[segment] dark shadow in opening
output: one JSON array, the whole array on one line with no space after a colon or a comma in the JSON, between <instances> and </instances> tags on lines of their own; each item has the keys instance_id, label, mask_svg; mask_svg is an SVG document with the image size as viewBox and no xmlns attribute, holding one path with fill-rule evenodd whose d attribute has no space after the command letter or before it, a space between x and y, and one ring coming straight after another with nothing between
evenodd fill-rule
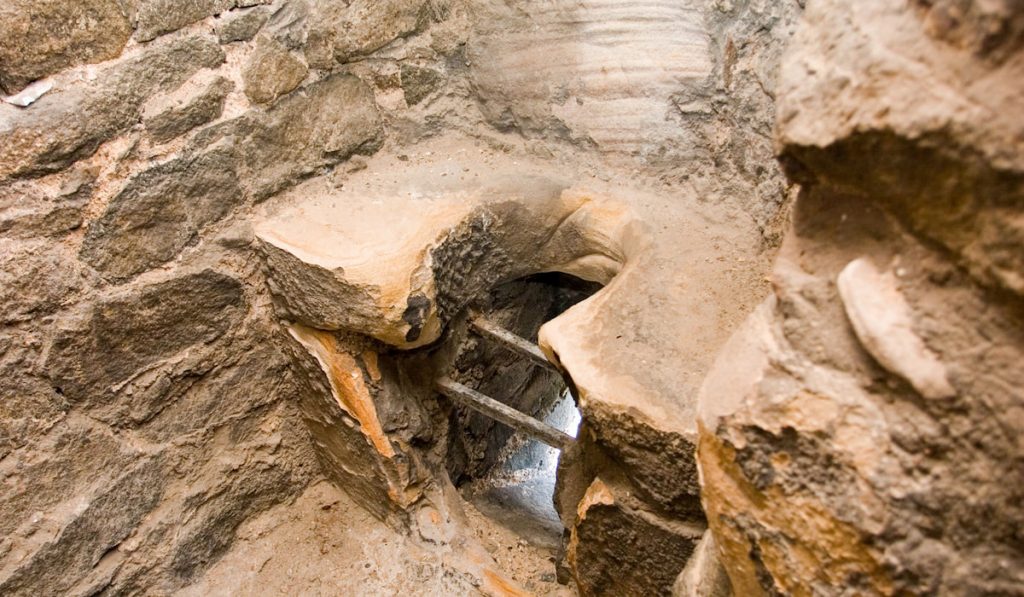
<instances>
[{"instance_id":1,"label":"dark shadow in opening","mask_svg":"<svg viewBox=\"0 0 1024 597\"><path fill-rule=\"evenodd\" d=\"M562 525L553 505L559 451L522 435L479 414L456 407L449 433L448 471L463 495L485 515L516 533L531 544L554 550L561 540ZM493 341L471 333L466 333L455 362L462 382L521 411L543 420L574 437L581 419L574 400L559 375L533 364ZM601 285L560 273L544 273L500 285L471 308L535 344L540 326L601 289Z\"/></svg>"}]
</instances>

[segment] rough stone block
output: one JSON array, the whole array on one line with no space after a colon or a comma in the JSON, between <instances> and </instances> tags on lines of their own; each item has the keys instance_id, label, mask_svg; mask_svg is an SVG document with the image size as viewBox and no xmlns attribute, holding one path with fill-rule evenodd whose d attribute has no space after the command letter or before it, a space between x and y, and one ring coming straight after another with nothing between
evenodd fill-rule
<instances>
[{"instance_id":1,"label":"rough stone block","mask_svg":"<svg viewBox=\"0 0 1024 597\"><path fill-rule=\"evenodd\" d=\"M239 14L228 17L226 21L217 28L218 41L222 44L251 40L269 19L270 14L269 10L263 7L256 7L239 11Z\"/></svg>"},{"instance_id":2,"label":"rough stone block","mask_svg":"<svg viewBox=\"0 0 1024 597\"><path fill-rule=\"evenodd\" d=\"M0 535L13 538L30 535L39 525L31 520L33 514L40 512L54 512L50 516L61 516L57 505L69 499L76 487L88 487L100 477L106 482L119 471L129 468L138 454L121 443L111 433L74 422L60 423L46 436L33 438L27 447L12 457L12 462L19 462L18 469L7 477L4 500L0 501Z\"/></svg>"},{"instance_id":3,"label":"rough stone block","mask_svg":"<svg viewBox=\"0 0 1024 597\"><path fill-rule=\"evenodd\" d=\"M244 196L239 186L232 152L224 149L216 149L200 155L187 155L149 169L134 177L110 203L104 215L90 225L81 249L82 258L108 278L121 281L173 259L195 236L202 227L221 218L233 207L241 203Z\"/></svg>"},{"instance_id":4,"label":"rough stone block","mask_svg":"<svg viewBox=\"0 0 1024 597\"><path fill-rule=\"evenodd\" d=\"M9 238L24 238L60 236L81 226L83 222L83 209L92 195L95 176L92 172L75 172L65 181L55 193L44 192L29 181L21 181L0 187L0 234Z\"/></svg>"},{"instance_id":5,"label":"rough stone block","mask_svg":"<svg viewBox=\"0 0 1024 597\"><path fill-rule=\"evenodd\" d=\"M59 93L48 93L25 111L0 104L0 136L5 140L0 146L0 180L13 176L37 176L63 169L77 160L91 155L101 144L127 129L138 121L141 106L146 98L159 91L176 88L201 68L213 68L224 62L224 53L212 39L200 37L186 37L152 45L133 58L105 67L92 82L75 84Z\"/></svg>"},{"instance_id":6,"label":"rough stone block","mask_svg":"<svg viewBox=\"0 0 1024 597\"><path fill-rule=\"evenodd\" d=\"M381 122L371 89L355 76L340 74L308 86L299 94L292 94L278 101L265 113L256 114L253 118L255 125L237 142L245 169L244 182L254 196L264 198L323 168L337 163L354 153L375 151L380 142Z\"/></svg>"},{"instance_id":7,"label":"rough stone block","mask_svg":"<svg viewBox=\"0 0 1024 597\"><path fill-rule=\"evenodd\" d=\"M189 496L181 525L177 530L168 565L172 574L180 581L191 580L219 558L233 542L235 531L244 520L296 494L308 483L307 479L297 478L290 469L271 459L251 463L240 470L220 472L232 478L226 485L219 484L208 491Z\"/></svg>"},{"instance_id":8,"label":"rough stone block","mask_svg":"<svg viewBox=\"0 0 1024 597\"><path fill-rule=\"evenodd\" d=\"M293 90L303 81L309 69L304 61L290 52L285 46L268 36L261 36L256 41L255 48L242 73L245 95L254 103L261 104L268 103Z\"/></svg>"},{"instance_id":9,"label":"rough stone block","mask_svg":"<svg viewBox=\"0 0 1024 597\"><path fill-rule=\"evenodd\" d=\"M703 518L699 497L699 488L695 445L683 434L662 430L647 424L639 417L612 409L605 409L601 404L593 404L584 409L584 415L594 432L596 445L618 464L643 497L664 510L682 518L699 520Z\"/></svg>"},{"instance_id":10,"label":"rough stone block","mask_svg":"<svg viewBox=\"0 0 1024 597\"><path fill-rule=\"evenodd\" d=\"M30 82L68 67L80 64L98 62L119 56L131 33L131 27L120 3L116 0L77 0L73 2L62 0L5 0L0 7L0 80L0 90L9 94L14 93Z\"/></svg>"},{"instance_id":11,"label":"rough stone block","mask_svg":"<svg viewBox=\"0 0 1024 597\"><path fill-rule=\"evenodd\" d=\"M162 282L125 289L113 297L94 304L59 327L44 368L51 381L73 402L104 403L112 386L127 379L141 369L196 344L212 342L235 325L245 310L241 285L235 278L209 270Z\"/></svg>"},{"instance_id":12,"label":"rough stone block","mask_svg":"<svg viewBox=\"0 0 1024 597\"><path fill-rule=\"evenodd\" d=\"M191 0L184 2L177 0L136 0L135 23L136 28L134 36L137 41L150 41L161 35L175 31L200 20L231 8L234 4L234 0Z\"/></svg>"},{"instance_id":13,"label":"rough stone block","mask_svg":"<svg viewBox=\"0 0 1024 597\"><path fill-rule=\"evenodd\" d=\"M629 499L628 492L599 478L591 484L578 507L577 516L568 545L568 561L580 595L670 595L673 584L697 545L705 528L700 525L685 524L663 518L637 508L637 504Z\"/></svg>"},{"instance_id":14,"label":"rough stone block","mask_svg":"<svg viewBox=\"0 0 1024 597\"><path fill-rule=\"evenodd\" d=\"M69 301L82 286L82 278L78 264L68 258L64 248L55 243L44 241L0 239L0 322L10 323L56 312L65 301Z\"/></svg>"},{"instance_id":15,"label":"rough stone block","mask_svg":"<svg viewBox=\"0 0 1024 597\"><path fill-rule=\"evenodd\" d=\"M196 127L218 118L222 113L226 97L234 88L234 84L228 78L211 74L188 82L185 86L168 95L155 97L145 105L143 112L143 122L155 142L162 143L181 135Z\"/></svg>"},{"instance_id":16,"label":"rough stone block","mask_svg":"<svg viewBox=\"0 0 1024 597\"><path fill-rule=\"evenodd\" d=\"M56 537L42 544L5 575L0 571L0 590L6 595L35 595L48 592L64 593L70 589L135 530L145 515L159 503L166 482L161 459L156 457L141 461L112 483L104 487L63 525Z\"/></svg>"},{"instance_id":17,"label":"rough stone block","mask_svg":"<svg viewBox=\"0 0 1024 597\"><path fill-rule=\"evenodd\" d=\"M412 106L418 104L437 89L443 81L443 75L435 69L402 64L400 71L401 83L407 105Z\"/></svg>"},{"instance_id":18,"label":"rough stone block","mask_svg":"<svg viewBox=\"0 0 1024 597\"><path fill-rule=\"evenodd\" d=\"M315 53L333 57L335 61L344 63L355 57L367 55L385 46L398 38L412 34L419 29L424 21L426 3L422 0L359 0L346 4L320 0L314 6L313 25L309 33L310 45Z\"/></svg>"}]
</instances>

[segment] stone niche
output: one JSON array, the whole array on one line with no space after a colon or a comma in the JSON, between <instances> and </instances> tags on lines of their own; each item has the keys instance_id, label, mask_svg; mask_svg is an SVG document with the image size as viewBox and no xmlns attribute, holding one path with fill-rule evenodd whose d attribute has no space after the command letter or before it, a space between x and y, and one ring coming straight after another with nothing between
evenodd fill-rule
<instances>
[{"instance_id":1,"label":"stone niche","mask_svg":"<svg viewBox=\"0 0 1024 597\"><path fill-rule=\"evenodd\" d=\"M446 376L530 415L544 416L567 385L582 418L576 441L560 455L554 500L561 524L558 574L563 583L572 579L582 594L667 594L706 529L697 493L693 409L666 408L671 383L656 372L640 370L653 343L643 337L673 337L664 320L636 318L635 329L642 336L612 346L625 313L636 312L622 300L657 300L660 288L641 281L661 261L646 227L623 202L576 188L547 173L503 177L492 172L489 184L465 185L409 168L404 182L367 192L335 191L296 197L255 224L276 310L293 344L294 362L308 384L303 411L327 474L373 514L395 526L481 560L467 532L456 485L487 473L512 434L511 429L455 404L435 389L435 381ZM539 368L500 345L469 332L466 318L478 314L523 338L537 343L551 366ZM483 558L478 575L485 593L498 572Z\"/></svg>"}]
</instances>

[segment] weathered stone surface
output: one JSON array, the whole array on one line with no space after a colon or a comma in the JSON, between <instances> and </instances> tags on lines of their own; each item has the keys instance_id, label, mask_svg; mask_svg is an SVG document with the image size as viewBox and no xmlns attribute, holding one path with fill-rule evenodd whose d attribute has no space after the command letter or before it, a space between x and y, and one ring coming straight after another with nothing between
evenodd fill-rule
<instances>
[{"instance_id":1,"label":"weathered stone surface","mask_svg":"<svg viewBox=\"0 0 1024 597\"><path fill-rule=\"evenodd\" d=\"M467 48L471 74L486 119L500 129L517 129L533 135L558 138L595 146L603 151L652 155L683 131L665 116L670 113L670 96L683 90L682 81L699 82L711 73L712 63L701 9L694 4L660 0L654 3L553 1L526 11L514 6L493 2L478 16Z\"/></svg>"},{"instance_id":2,"label":"weathered stone surface","mask_svg":"<svg viewBox=\"0 0 1024 597\"><path fill-rule=\"evenodd\" d=\"M270 458L263 458L237 472L222 468L221 473L233 477L228 483L209 488L205 491L193 491L186 499L186 517L178 529L168 564L170 571L181 584L191 580L219 558L232 542L237 528L245 519L289 498L308 483L307 479Z\"/></svg>"},{"instance_id":3,"label":"weathered stone surface","mask_svg":"<svg viewBox=\"0 0 1024 597\"><path fill-rule=\"evenodd\" d=\"M955 6L944 2L920 10L874 1L856 9L823 1L808 11L780 80L778 140L789 172L798 183L828 185L867 196L895 212L912 231L960 256L977 280L1024 295L1021 206L1024 202L1024 154L1021 150L1024 122L1010 115L1024 111L1020 82L1024 76L1019 46L1020 11L1005 10L996 2L987 19L978 20L975 9L966 10L962 24L942 23L938 16ZM974 44L947 43L938 28L977 28L978 34L992 33L986 49ZM1009 57L1000 61L991 60L992 51ZM829 32L845 31L840 37Z\"/></svg>"},{"instance_id":4,"label":"weathered stone surface","mask_svg":"<svg viewBox=\"0 0 1024 597\"><path fill-rule=\"evenodd\" d=\"M335 61L344 63L355 57L363 56L381 48L398 38L411 34L418 30L423 22L427 3L422 0L356 0L347 4L324 1L316 2L313 9L312 24L309 34L309 44L313 51L333 57ZM310 57L310 62L316 61Z\"/></svg>"},{"instance_id":5,"label":"weathered stone surface","mask_svg":"<svg viewBox=\"0 0 1024 597\"><path fill-rule=\"evenodd\" d=\"M251 40L269 19L270 13L268 9L263 7L254 7L240 11L237 15L229 17L223 24L218 26L217 31L218 39L221 44Z\"/></svg>"},{"instance_id":6,"label":"weathered stone surface","mask_svg":"<svg viewBox=\"0 0 1024 597\"><path fill-rule=\"evenodd\" d=\"M213 40L201 37L189 37L152 45L133 58L105 67L92 82L79 82L59 93L50 92L25 111L0 104L0 135L5 141L0 147L0 180L13 176L36 176L65 168L77 160L89 156L105 141L126 130L137 121L143 101L153 93L178 87L201 67L213 68L223 62L225 54Z\"/></svg>"},{"instance_id":7,"label":"weathered stone surface","mask_svg":"<svg viewBox=\"0 0 1024 597\"><path fill-rule=\"evenodd\" d=\"M699 520L703 518L699 502L699 486L695 455L695 445L684 434L670 432L648 425L642 420L628 414L598 407L582 409L595 438L595 442L610 458L621 466L624 473L642 495L652 503L675 516L690 520Z\"/></svg>"},{"instance_id":8,"label":"weathered stone surface","mask_svg":"<svg viewBox=\"0 0 1024 597\"><path fill-rule=\"evenodd\" d=\"M264 198L323 168L337 163L354 153L375 151L380 145L381 122L371 90L357 78L349 75L335 75L304 88L303 93L290 95L277 102L267 112L256 115L253 126L243 125L244 136L237 141L245 169L244 184L255 197Z\"/></svg>"},{"instance_id":9,"label":"weathered stone surface","mask_svg":"<svg viewBox=\"0 0 1024 597\"><path fill-rule=\"evenodd\" d=\"M793 230L783 245L773 273L774 292L725 347L701 391L699 457L708 522L737 595L830 593L838 586L857 594L1015 594L1024 582L1020 537L1024 519L1021 468L1006 464L1021 459L1024 404L1022 368L1008 364L1024 359L1019 270L1024 251L1018 232L1022 208L1021 122L1008 116L1021 109L1023 62L1016 16L994 4L977 10L961 3L845 3L826 1L810 3L780 80L778 140L789 174L805 185L794 207ZM962 20L946 20L961 9Z\"/></svg>"},{"instance_id":10,"label":"weathered stone surface","mask_svg":"<svg viewBox=\"0 0 1024 597\"><path fill-rule=\"evenodd\" d=\"M175 0L135 0L135 28L134 38L140 41L150 41L161 35L174 31L212 15L217 14L230 8L234 5L234 0L190 0L186 3Z\"/></svg>"},{"instance_id":11,"label":"weathered stone surface","mask_svg":"<svg viewBox=\"0 0 1024 597\"><path fill-rule=\"evenodd\" d=\"M391 435L385 432L378 404L383 402L378 394L381 378L377 365L377 353L368 350L359 355L352 355L338 335L297 325L289 328L289 333L301 348L295 355L296 363L307 372L308 390L304 392L301 407L304 418L316 445L318 455L328 475L377 517L399 527L408 528L410 506L422 497L425 472L414 454L407 451L401 442L393 441Z\"/></svg>"},{"instance_id":12,"label":"weathered stone surface","mask_svg":"<svg viewBox=\"0 0 1024 597\"><path fill-rule=\"evenodd\" d=\"M0 506L3 515L0 530L7 538L30 537L41 521L31 521L33 514L39 512L50 513L47 518L59 518L69 514L56 506L72 498L76 487L90 491L99 478L108 485L112 478L129 467L138 453L126 446L120 445L111 433L84 425L57 423L51 433L32 438L29 443L37 452L27 450L11 457L11 462L20 461L17 470L11 470L8 476L9 487ZM47 457L33 457L41 454Z\"/></svg>"},{"instance_id":13,"label":"weathered stone surface","mask_svg":"<svg viewBox=\"0 0 1024 597\"><path fill-rule=\"evenodd\" d=\"M79 267L67 254L66 250L59 245L45 241L0 239L0 322L11 323L53 313L66 301L70 303L83 282Z\"/></svg>"},{"instance_id":14,"label":"weathered stone surface","mask_svg":"<svg viewBox=\"0 0 1024 597\"><path fill-rule=\"evenodd\" d=\"M297 396L300 391L289 361L277 343L267 339L260 346L251 348L239 360L206 372L197 367L186 370L181 381L158 381L153 388L135 392L141 395L131 400L133 410L143 410L137 405L151 397L153 415L145 417L139 433L152 442L167 442L179 437L220 427L236 419L243 419L283 398Z\"/></svg>"},{"instance_id":15,"label":"weathered stone surface","mask_svg":"<svg viewBox=\"0 0 1024 597\"><path fill-rule=\"evenodd\" d=\"M410 65L402 63L400 73L401 81L406 103L410 106L417 105L437 89L443 81L443 75L435 69Z\"/></svg>"},{"instance_id":16,"label":"weathered stone surface","mask_svg":"<svg viewBox=\"0 0 1024 597\"><path fill-rule=\"evenodd\" d=\"M636 502L631 503L628 494L599 478L591 484L579 505L568 548L568 561L580 595L671 595L672 586L701 537L703 526L688 525L665 519L639 509Z\"/></svg>"},{"instance_id":17,"label":"weathered stone surface","mask_svg":"<svg viewBox=\"0 0 1024 597\"><path fill-rule=\"evenodd\" d=\"M48 384L41 380L24 375L24 369L30 364L28 360L20 359L10 353L14 352L8 344L13 338L0 338L0 356L2 356L2 372L6 380L0 391L0 459L6 458L10 454L42 436L63 419L69 407L68 403Z\"/></svg>"},{"instance_id":18,"label":"weathered stone surface","mask_svg":"<svg viewBox=\"0 0 1024 597\"><path fill-rule=\"evenodd\" d=\"M242 74L245 94L252 102L257 104L268 103L293 90L302 82L308 71L307 65L297 56L289 52L287 48L272 38L264 35L257 38L254 50Z\"/></svg>"},{"instance_id":19,"label":"weathered stone surface","mask_svg":"<svg viewBox=\"0 0 1024 597\"><path fill-rule=\"evenodd\" d=\"M124 290L60 324L45 366L46 372L54 384L73 402L102 403L111 389L140 370L193 345L210 342L223 334L238 321L245 309L240 283L232 277L209 270L161 282Z\"/></svg>"},{"instance_id":20,"label":"weathered stone surface","mask_svg":"<svg viewBox=\"0 0 1024 597\"><path fill-rule=\"evenodd\" d=\"M168 95L156 97L147 103L143 110L143 121L152 138L158 143L165 142L219 117L223 111L226 96L234 89L234 83L225 77L210 74L197 80L190 81L183 87Z\"/></svg>"},{"instance_id":21,"label":"weathered stone surface","mask_svg":"<svg viewBox=\"0 0 1024 597\"><path fill-rule=\"evenodd\" d=\"M34 595L48 591L64 592L75 585L83 571L94 567L132 533L143 518L161 499L165 484L161 459L157 457L143 460L98 492L61 527L57 535L44 543L11 569L0 573L0 590L9 595Z\"/></svg>"},{"instance_id":22,"label":"weathered stone surface","mask_svg":"<svg viewBox=\"0 0 1024 597\"><path fill-rule=\"evenodd\" d=\"M104 215L91 224L82 246L81 257L108 278L121 281L173 259L194 237L203 226L219 219L241 202L244 196L238 183L233 154L229 150L215 149L198 155L187 155L144 171L129 181L125 188L111 201Z\"/></svg>"},{"instance_id":23,"label":"weathered stone surface","mask_svg":"<svg viewBox=\"0 0 1024 597\"><path fill-rule=\"evenodd\" d=\"M121 3L116 0L84 0L70 3L60 0L7 0L0 8L0 31L4 32L0 39L0 90L7 94L13 94L31 81L78 64L98 62L119 56L131 33L131 28Z\"/></svg>"},{"instance_id":24,"label":"weathered stone surface","mask_svg":"<svg viewBox=\"0 0 1024 597\"><path fill-rule=\"evenodd\" d=\"M882 366L905 379L925 398L936 399L952 397L956 392L949 384L946 367L924 344L920 337L914 332L911 311L897 287L896 278L892 272L880 273L868 258L859 258L847 265L837 277L837 288L847 315L860 343Z\"/></svg>"},{"instance_id":25,"label":"weathered stone surface","mask_svg":"<svg viewBox=\"0 0 1024 597\"><path fill-rule=\"evenodd\" d=\"M733 593L727 573L721 564L715 545L713 536L710 531L705 531L683 571L677 579L672 589L672 597L731 597Z\"/></svg>"},{"instance_id":26,"label":"weathered stone surface","mask_svg":"<svg viewBox=\"0 0 1024 597\"><path fill-rule=\"evenodd\" d=\"M81 226L83 222L83 209L91 196L95 177L92 172L73 172L55 193L41 192L32 186L30 182L15 182L0 187L0 235L12 238L23 238L60 236Z\"/></svg>"}]
</instances>

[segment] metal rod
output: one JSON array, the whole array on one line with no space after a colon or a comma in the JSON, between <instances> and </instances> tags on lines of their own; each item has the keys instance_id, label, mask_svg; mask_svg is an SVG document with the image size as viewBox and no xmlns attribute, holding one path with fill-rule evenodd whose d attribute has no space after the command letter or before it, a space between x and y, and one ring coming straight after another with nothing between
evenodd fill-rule
<instances>
[{"instance_id":1,"label":"metal rod","mask_svg":"<svg viewBox=\"0 0 1024 597\"><path fill-rule=\"evenodd\" d=\"M501 343L532 361L553 371L559 372L556 366L548 360L538 346L509 331L479 315L472 315L470 319L470 325L480 333Z\"/></svg>"},{"instance_id":2,"label":"metal rod","mask_svg":"<svg viewBox=\"0 0 1024 597\"><path fill-rule=\"evenodd\" d=\"M574 438L550 425L527 415L515 409L466 386L454 381L447 377L442 377L435 382L435 386L440 392L459 403L524 433L556 449L563 449L568 447L574 442Z\"/></svg>"}]
</instances>

